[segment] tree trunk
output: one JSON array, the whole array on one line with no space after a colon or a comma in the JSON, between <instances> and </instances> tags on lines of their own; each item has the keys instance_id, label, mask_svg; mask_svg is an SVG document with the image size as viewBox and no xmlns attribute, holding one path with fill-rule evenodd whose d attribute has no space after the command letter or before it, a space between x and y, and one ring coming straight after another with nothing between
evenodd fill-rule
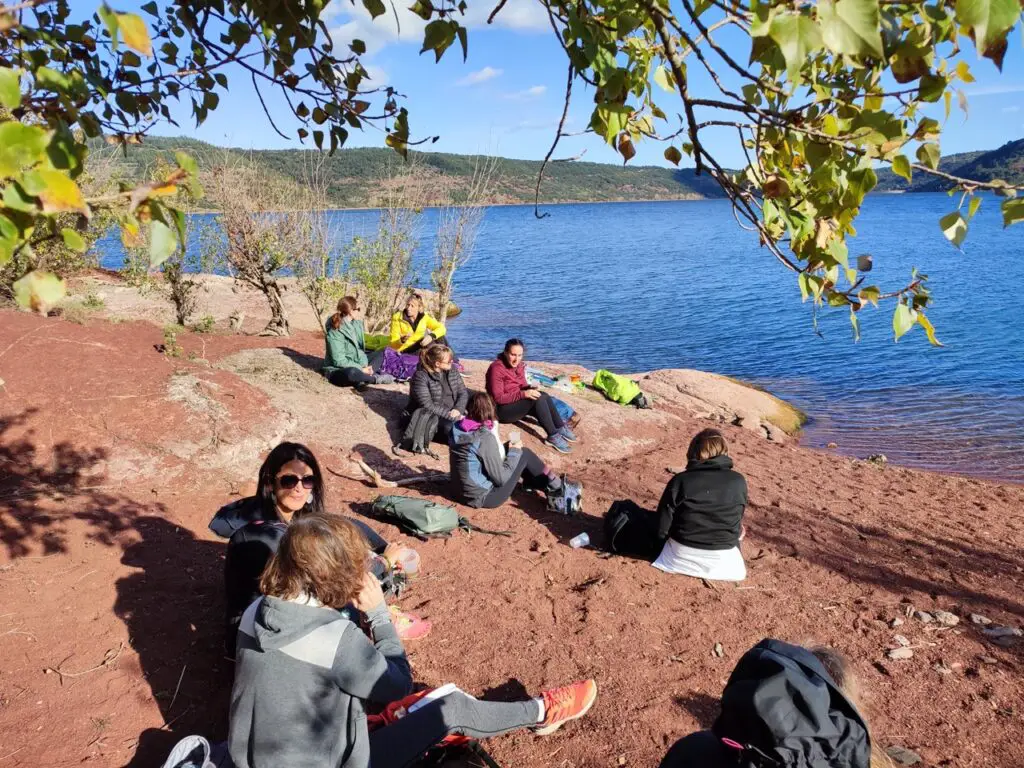
<instances>
[{"instance_id":1,"label":"tree trunk","mask_svg":"<svg viewBox=\"0 0 1024 768\"><path fill-rule=\"evenodd\" d=\"M280 287L275 279L264 280L263 291L268 301L271 313L271 320L263 331L263 335L289 336L290 331L288 322L283 304Z\"/></svg>"}]
</instances>

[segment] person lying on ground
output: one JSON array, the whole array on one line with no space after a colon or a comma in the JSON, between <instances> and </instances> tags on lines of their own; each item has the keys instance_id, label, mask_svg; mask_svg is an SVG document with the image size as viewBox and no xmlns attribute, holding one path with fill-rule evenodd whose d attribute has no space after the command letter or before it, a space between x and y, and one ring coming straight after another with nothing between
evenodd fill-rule
<instances>
[{"instance_id":1,"label":"person lying on ground","mask_svg":"<svg viewBox=\"0 0 1024 768\"><path fill-rule=\"evenodd\" d=\"M746 482L742 474L734 470L725 439L718 430L706 429L695 435L688 448L686 469L671 479L662 495L657 512L657 538L665 543L653 566L668 573L681 574L712 580L742 581L747 574L739 544L746 532L742 524L744 511L748 501Z\"/></svg>"},{"instance_id":2,"label":"person lying on ground","mask_svg":"<svg viewBox=\"0 0 1024 768\"><path fill-rule=\"evenodd\" d=\"M507 446L502 443L492 397L485 393L474 393L469 401L466 417L454 425L449 444L451 482L458 501L474 508L497 508L508 500L522 477L524 489L549 493L559 490L563 481L533 452L523 447L517 433L513 434Z\"/></svg>"},{"instance_id":3,"label":"person lying on ground","mask_svg":"<svg viewBox=\"0 0 1024 768\"><path fill-rule=\"evenodd\" d=\"M355 297L347 296L339 300L336 311L327 321L325 326L326 346L325 360L321 370L324 376L335 386L351 386L362 392L371 384L389 384L394 382L394 377L380 372L384 357L384 350L378 350L368 354L365 345L365 333L361 307Z\"/></svg>"},{"instance_id":4,"label":"person lying on ground","mask_svg":"<svg viewBox=\"0 0 1024 768\"><path fill-rule=\"evenodd\" d=\"M233 655L238 626L243 612L259 595L259 579L267 563L278 547L289 525L296 519L307 514L323 514L325 507L325 487L319 464L310 450L299 443L282 442L269 453L259 470L256 495L233 502L217 511L209 526L214 533L229 540L226 551L224 578L227 608L225 646L229 656ZM399 542L389 543L362 521L353 520L374 556L369 563L370 569L378 579L391 579L393 568L409 548ZM397 623L406 639L417 639L429 633L431 623L394 609Z\"/></svg>"},{"instance_id":5,"label":"person lying on ground","mask_svg":"<svg viewBox=\"0 0 1024 768\"><path fill-rule=\"evenodd\" d=\"M383 599L379 583L364 570L366 542L357 527L343 517L310 514L292 523L261 579L262 597L246 609L239 629L238 650L229 721L229 752L237 768L279 768L286 765L307 768L405 768L451 733L481 739L532 726L539 734L549 734L569 721L583 716L596 700L596 682L588 680L543 692L538 698L515 702L483 702L457 690L430 702L390 724L369 733L366 712L368 706L387 705L409 695L413 684L410 666ZM353 606L367 616L369 637L359 630L348 606Z\"/></svg>"},{"instance_id":6,"label":"person lying on ground","mask_svg":"<svg viewBox=\"0 0 1024 768\"><path fill-rule=\"evenodd\" d=\"M562 420L551 396L528 384L525 371L525 345L521 340L514 338L507 341L502 352L490 365L486 374L486 389L496 404L498 421L502 423L516 423L529 416L535 417L547 435L546 443L562 453L569 453L571 449L569 443L576 442L577 436Z\"/></svg>"},{"instance_id":7,"label":"person lying on ground","mask_svg":"<svg viewBox=\"0 0 1024 768\"><path fill-rule=\"evenodd\" d=\"M771 766L775 768L887 768L892 765L882 750L872 744L868 723L858 709L857 685L847 660L832 648L802 648L778 640L765 639L744 654L733 671L722 694L721 712L710 730L693 733L674 744L660 764L660 768L732 768L736 766Z\"/></svg>"},{"instance_id":8,"label":"person lying on ground","mask_svg":"<svg viewBox=\"0 0 1024 768\"><path fill-rule=\"evenodd\" d=\"M417 410L422 409L438 417L437 429L433 437L434 441L447 444L454 424L465 416L469 395L461 373L453 368L454 355L446 345L435 343L420 352L420 364L410 383L410 398L407 411L414 415Z\"/></svg>"},{"instance_id":9,"label":"person lying on ground","mask_svg":"<svg viewBox=\"0 0 1024 768\"><path fill-rule=\"evenodd\" d=\"M445 324L426 313L422 296L413 292L408 298L404 309L393 313L390 331L390 346L397 351L409 354L415 354L435 343L450 345L447 338Z\"/></svg>"}]
</instances>

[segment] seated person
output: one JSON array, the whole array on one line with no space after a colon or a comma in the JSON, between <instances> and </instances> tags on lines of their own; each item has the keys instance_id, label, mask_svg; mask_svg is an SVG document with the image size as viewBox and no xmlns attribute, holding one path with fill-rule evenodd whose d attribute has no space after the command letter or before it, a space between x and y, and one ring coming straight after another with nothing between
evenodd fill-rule
<instances>
[{"instance_id":1,"label":"seated person","mask_svg":"<svg viewBox=\"0 0 1024 768\"><path fill-rule=\"evenodd\" d=\"M725 439L719 431L707 428L693 438L688 449L686 470L672 477L663 494L658 507L658 539L665 543L653 565L666 572L694 576L711 580L741 581L747 575L739 544L745 533L742 522L747 499L747 486L744 477L734 470Z\"/></svg>"},{"instance_id":2,"label":"seated person","mask_svg":"<svg viewBox=\"0 0 1024 768\"><path fill-rule=\"evenodd\" d=\"M561 418L551 396L528 384L525 372L525 346L521 340L514 338L507 341L503 351L489 367L486 374L486 388L497 406L497 416L499 423L515 423L530 415L535 417L547 435L546 443L562 453L571 452L570 442L576 442L577 437Z\"/></svg>"},{"instance_id":3,"label":"seated person","mask_svg":"<svg viewBox=\"0 0 1024 768\"><path fill-rule=\"evenodd\" d=\"M407 300L405 309L394 313L392 317L390 333L390 345L394 350L407 354L418 354L423 349L434 343L449 345L444 324L425 312L424 302L420 294L412 293Z\"/></svg>"},{"instance_id":4,"label":"seated person","mask_svg":"<svg viewBox=\"0 0 1024 768\"><path fill-rule=\"evenodd\" d=\"M362 311L355 297L347 296L339 300L336 313L327 320L325 327L326 351L325 360L321 370L324 376L335 386L351 386L362 392L371 384L392 384L395 378L380 372L384 357L383 349L367 354L365 344L365 335Z\"/></svg>"},{"instance_id":5,"label":"seated person","mask_svg":"<svg viewBox=\"0 0 1024 768\"><path fill-rule=\"evenodd\" d=\"M215 533L229 539L225 558L226 624L225 647L229 656L233 654L238 625L243 612L259 595L259 580L266 564L277 548L290 523L305 514L324 513L325 489L319 464L309 449L299 443L283 442L271 451L260 468L256 495L229 504L219 510L208 527ZM371 569L378 578L386 578L407 548L398 543L390 544L365 523L353 520L374 554ZM429 633L431 623L393 609L396 613L396 622L407 639L417 639Z\"/></svg>"},{"instance_id":6,"label":"seated person","mask_svg":"<svg viewBox=\"0 0 1024 768\"><path fill-rule=\"evenodd\" d=\"M433 440L447 444L454 423L465 415L469 394L461 374L453 368L453 353L446 345L435 343L420 352L420 363L410 383L410 398L407 410L415 418L416 411L422 409L438 417L438 425Z\"/></svg>"},{"instance_id":7,"label":"seated person","mask_svg":"<svg viewBox=\"0 0 1024 768\"><path fill-rule=\"evenodd\" d=\"M872 745L867 721L857 708L856 684L846 660L834 650L826 648L807 649L767 638L745 653L736 666L721 696L721 712L710 730L693 733L674 744L661 763L659 768L731 768L735 766L776 766L782 768L881 768L892 764L880 749Z\"/></svg>"},{"instance_id":8,"label":"seated person","mask_svg":"<svg viewBox=\"0 0 1024 768\"><path fill-rule=\"evenodd\" d=\"M523 447L517 437L506 446L502 444L493 401L487 393L475 393L469 400L466 417L454 425L449 443L451 480L456 497L461 503L478 508L496 508L508 501L521 476L524 488L547 493L562 488L562 480L531 451Z\"/></svg>"},{"instance_id":9,"label":"seated person","mask_svg":"<svg viewBox=\"0 0 1024 768\"><path fill-rule=\"evenodd\" d=\"M239 629L238 652L229 718L228 750L236 768L339 768L406 768L451 733L481 739L524 728L534 728L538 734L549 734L569 721L583 716L596 700L597 686L592 679L544 692L539 697L516 702L480 701L457 689L431 701L391 723L369 733L366 712L368 706L387 705L409 695L413 685L409 662L394 628L377 580L364 571L366 543L357 527L344 517L310 514L293 521L260 581L264 596L246 610ZM369 637L352 621L349 605L366 615Z\"/></svg>"}]
</instances>

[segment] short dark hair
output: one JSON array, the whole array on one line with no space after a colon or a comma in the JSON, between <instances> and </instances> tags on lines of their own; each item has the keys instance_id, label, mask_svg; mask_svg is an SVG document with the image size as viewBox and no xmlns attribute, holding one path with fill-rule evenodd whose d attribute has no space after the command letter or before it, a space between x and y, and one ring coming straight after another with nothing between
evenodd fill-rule
<instances>
[{"instance_id":1,"label":"short dark hair","mask_svg":"<svg viewBox=\"0 0 1024 768\"><path fill-rule=\"evenodd\" d=\"M511 338L506 341L504 347L503 352L507 354L513 346L520 346L523 350L525 355L526 345L521 339L517 338Z\"/></svg>"},{"instance_id":2,"label":"short dark hair","mask_svg":"<svg viewBox=\"0 0 1024 768\"><path fill-rule=\"evenodd\" d=\"M275 553L267 565L260 579L260 591L267 596L287 600L306 595L331 608L342 609L360 592L369 546L361 531L350 521L338 515L310 514L294 520L288 527Z\"/></svg>"},{"instance_id":3,"label":"short dark hair","mask_svg":"<svg viewBox=\"0 0 1024 768\"><path fill-rule=\"evenodd\" d=\"M276 476L283 466L291 461L299 461L309 466L312 471L314 482L310 498L302 514L315 513L321 515L324 511L324 501L325 489L322 472L315 457L307 447L301 444L292 442L282 442L269 453L259 470L256 496L259 498L265 516L272 519L277 518L277 506L274 491Z\"/></svg>"},{"instance_id":4,"label":"short dark hair","mask_svg":"<svg viewBox=\"0 0 1024 768\"><path fill-rule=\"evenodd\" d=\"M472 395L467 406L467 416L473 420L481 423L497 420L496 409L494 402L490 395L485 392L477 392Z\"/></svg>"}]
</instances>

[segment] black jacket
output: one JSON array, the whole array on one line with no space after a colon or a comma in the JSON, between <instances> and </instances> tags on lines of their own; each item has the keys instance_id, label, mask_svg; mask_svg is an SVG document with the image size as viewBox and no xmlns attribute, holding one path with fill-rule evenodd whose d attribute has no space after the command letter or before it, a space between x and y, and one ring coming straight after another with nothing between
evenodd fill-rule
<instances>
[{"instance_id":1,"label":"black jacket","mask_svg":"<svg viewBox=\"0 0 1024 768\"><path fill-rule=\"evenodd\" d=\"M711 730L690 735L675 744L661 763L661 768L869 768L871 748L867 725L854 706L839 689L821 663L809 650L777 640L766 639L744 654L731 675L722 696L722 710Z\"/></svg>"},{"instance_id":2,"label":"black jacket","mask_svg":"<svg viewBox=\"0 0 1024 768\"><path fill-rule=\"evenodd\" d=\"M667 485L658 507L660 539L671 538L682 545L704 550L726 550L738 545L742 519L747 500L747 486L744 477L732 469L732 459L723 455L705 461L689 463L685 471L676 475Z\"/></svg>"},{"instance_id":3,"label":"black jacket","mask_svg":"<svg viewBox=\"0 0 1024 768\"><path fill-rule=\"evenodd\" d=\"M447 418L451 409L457 409L464 416L468 404L469 394L461 374L453 368L432 373L420 366L416 370L410 382L410 399L407 411L411 413L418 409L423 408L441 418Z\"/></svg>"}]
</instances>

